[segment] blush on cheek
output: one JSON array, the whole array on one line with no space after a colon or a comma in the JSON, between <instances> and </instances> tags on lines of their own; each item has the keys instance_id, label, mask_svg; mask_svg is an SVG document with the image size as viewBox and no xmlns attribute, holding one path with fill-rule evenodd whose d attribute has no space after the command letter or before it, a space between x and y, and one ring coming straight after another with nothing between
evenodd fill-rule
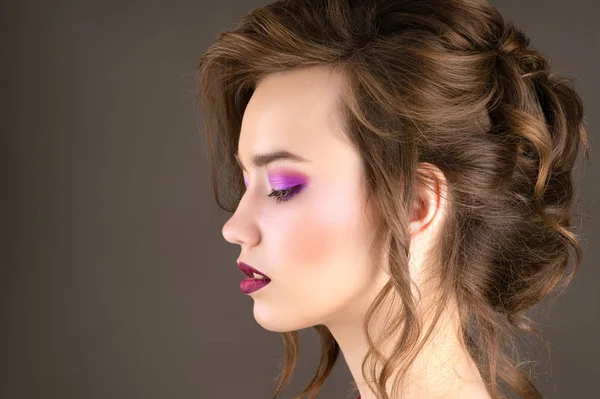
<instances>
[{"instance_id":1,"label":"blush on cheek","mask_svg":"<svg viewBox=\"0 0 600 399\"><path fill-rule=\"evenodd\" d=\"M288 249L286 256L293 264L305 270L313 271L310 268L316 268L323 273L327 273L326 267L338 264L357 251L361 241L360 215L357 211L355 206L342 197L336 198L332 197L326 201L320 201L311 206L305 217L300 218L295 222L285 245Z\"/></svg>"},{"instance_id":2,"label":"blush on cheek","mask_svg":"<svg viewBox=\"0 0 600 399\"><path fill-rule=\"evenodd\" d=\"M294 234L293 241L289 243L290 255L290 260L299 267L305 270L315 268L323 267L324 263L333 256L337 249L337 235L339 234L333 226L314 220L312 216L302 220L294 230Z\"/></svg>"}]
</instances>

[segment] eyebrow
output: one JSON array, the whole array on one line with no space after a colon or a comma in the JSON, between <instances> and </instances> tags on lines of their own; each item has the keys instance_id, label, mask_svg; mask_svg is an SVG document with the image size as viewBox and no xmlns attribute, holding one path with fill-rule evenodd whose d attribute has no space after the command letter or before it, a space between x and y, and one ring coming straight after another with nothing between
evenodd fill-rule
<instances>
[{"instance_id":1,"label":"eyebrow","mask_svg":"<svg viewBox=\"0 0 600 399\"><path fill-rule=\"evenodd\" d=\"M309 161L299 156L288 151L282 150L277 151L264 154L255 154L252 159L253 165L258 168L263 167L269 164L278 160L289 160L295 162L307 162ZM235 154L235 158L239 166L245 171L246 171L239 158L238 154Z\"/></svg>"}]
</instances>

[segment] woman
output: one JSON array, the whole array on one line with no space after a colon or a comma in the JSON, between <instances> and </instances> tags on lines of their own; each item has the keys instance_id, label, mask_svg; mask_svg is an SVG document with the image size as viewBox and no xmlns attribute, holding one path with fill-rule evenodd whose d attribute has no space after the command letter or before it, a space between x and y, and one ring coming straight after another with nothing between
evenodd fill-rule
<instances>
[{"instance_id":1,"label":"woman","mask_svg":"<svg viewBox=\"0 0 600 399\"><path fill-rule=\"evenodd\" d=\"M321 363L308 387L297 397L315 398L342 351L362 398L502 398L513 392L526 399L541 396L513 356L515 328L536 332L523 312L572 279L582 258L577 236L570 228L572 202L575 195L571 174L581 143L588 155L581 100L569 82L552 74L548 61L529 45L529 39L484 0L293 0L275 2L247 13L232 31L222 33L200 58L198 87L211 158L215 198L222 208L234 213L223 227L225 240L240 245L239 268L248 275L240 288L253 298L255 320L267 330L280 332L287 351L275 398L291 375L297 358L298 330L313 326L322 341ZM571 248L577 255L572 269L567 268Z\"/></svg>"}]
</instances>

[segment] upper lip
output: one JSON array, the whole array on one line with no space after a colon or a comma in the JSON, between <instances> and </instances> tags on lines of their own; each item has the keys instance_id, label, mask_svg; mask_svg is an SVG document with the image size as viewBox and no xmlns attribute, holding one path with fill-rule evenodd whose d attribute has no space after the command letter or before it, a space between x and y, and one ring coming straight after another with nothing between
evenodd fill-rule
<instances>
[{"instance_id":1,"label":"upper lip","mask_svg":"<svg viewBox=\"0 0 600 399\"><path fill-rule=\"evenodd\" d=\"M238 261L237 264L238 264L238 268L245 274L250 277L254 277L253 273L264 276L265 278L269 279L269 277L268 276L249 265L241 261Z\"/></svg>"}]
</instances>

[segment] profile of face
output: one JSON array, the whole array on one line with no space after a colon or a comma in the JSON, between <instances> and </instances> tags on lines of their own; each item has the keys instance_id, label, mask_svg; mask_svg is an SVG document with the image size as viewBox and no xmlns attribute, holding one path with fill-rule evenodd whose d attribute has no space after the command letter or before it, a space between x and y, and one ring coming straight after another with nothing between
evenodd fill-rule
<instances>
[{"instance_id":1,"label":"profile of face","mask_svg":"<svg viewBox=\"0 0 600 399\"><path fill-rule=\"evenodd\" d=\"M235 212L222 228L222 234L227 241L241 246L239 259L269 276L271 282L259 290L248 294L254 301L254 318L264 329L277 332L297 330L315 325L344 320L358 302L387 279L386 272L369 260L368 250L374 235L373 211L366 201L366 177L360 154L343 132L335 106L343 81L329 69L315 67L270 75L259 83L248 104L243 117L238 146L238 155L242 164L246 190ZM297 155L301 160L280 159L265 166L257 167L252 162L254 156L282 150ZM287 190L283 196L268 195L274 190Z\"/></svg>"}]
</instances>

